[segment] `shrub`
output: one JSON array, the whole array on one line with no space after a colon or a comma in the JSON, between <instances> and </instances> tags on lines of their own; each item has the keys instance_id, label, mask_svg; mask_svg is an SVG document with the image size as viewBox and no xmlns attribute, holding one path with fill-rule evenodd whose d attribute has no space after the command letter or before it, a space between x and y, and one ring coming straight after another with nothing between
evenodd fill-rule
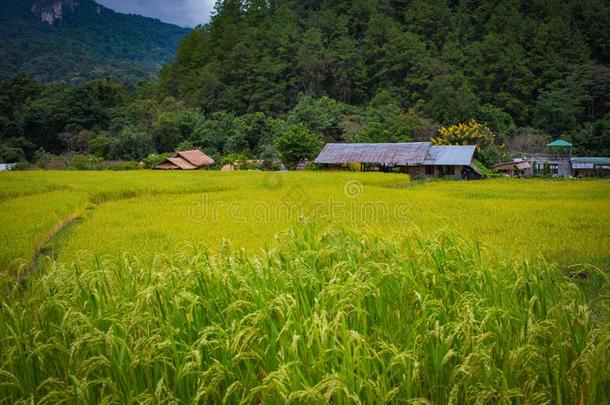
<instances>
[{"instance_id":1,"label":"shrub","mask_svg":"<svg viewBox=\"0 0 610 405\"><path fill-rule=\"evenodd\" d=\"M114 164L102 164L101 167L102 170L123 171L134 170L138 170L142 168L143 167L140 163L133 161L124 161L126 162L121 162Z\"/></svg>"},{"instance_id":2,"label":"shrub","mask_svg":"<svg viewBox=\"0 0 610 405\"><path fill-rule=\"evenodd\" d=\"M76 154L71 157L69 162L68 169L73 170L100 170L103 168L102 159L96 156L90 155L86 155Z\"/></svg>"},{"instance_id":3,"label":"shrub","mask_svg":"<svg viewBox=\"0 0 610 405\"><path fill-rule=\"evenodd\" d=\"M47 169L49 165L53 160L55 157L54 155L45 151L44 148L40 148L35 152L34 157L34 162L38 167L43 169Z\"/></svg>"},{"instance_id":4,"label":"shrub","mask_svg":"<svg viewBox=\"0 0 610 405\"><path fill-rule=\"evenodd\" d=\"M111 143L108 137L102 135L98 135L89 141L89 150L90 154L98 157L104 159L108 158L110 151Z\"/></svg>"}]
</instances>

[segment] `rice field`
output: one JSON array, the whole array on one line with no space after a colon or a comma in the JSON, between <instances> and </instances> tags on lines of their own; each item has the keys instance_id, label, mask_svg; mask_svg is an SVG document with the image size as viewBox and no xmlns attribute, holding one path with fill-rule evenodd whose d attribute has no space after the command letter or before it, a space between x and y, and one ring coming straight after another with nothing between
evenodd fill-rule
<instances>
[{"instance_id":1,"label":"rice field","mask_svg":"<svg viewBox=\"0 0 610 405\"><path fill-rule=\"evenodd\" d=\"M348 403L411 402L432 403L610 403L610 182L601 180L571 181L501 179L475 182L442 181L418 184L401 175L365 173L288 173L27 172L0 174L0 304L0 403L62 402L75 403L194 403Z\"/></svg>"}]
</instances>

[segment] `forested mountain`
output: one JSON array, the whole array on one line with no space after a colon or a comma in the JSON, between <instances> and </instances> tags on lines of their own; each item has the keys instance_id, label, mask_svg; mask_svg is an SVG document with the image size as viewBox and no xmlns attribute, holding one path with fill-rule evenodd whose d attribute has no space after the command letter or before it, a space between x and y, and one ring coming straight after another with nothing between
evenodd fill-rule
<instances>
[{"instance_id":1,"label":"forested mountain","mask_svg":"<svg viewBox=\"0 0 610 405\"><path fill-rule=\"evenodd\" d=\"M507 1L437 0L219 0L211 22L194 30L183 39L174 60L162 69L160 79L134 87L103 79L70 87L37 83L26 75L0 81L0 161L33 160L47 152L93 154L101 158L139 160L155 152L170 152L179 147L199 147L218 161L238 155L272 161L279 155L294 161L314 156L324 142L397 142L428 139L440 135L439 127L465 123L485 130L485 147L479 144L478 158L487 165L513 156L544 151L549 140L559 137L571 141L580 156L610 155L610 4L604 0L513 0ZM115 52L113 36L97 38L91 49ZM64 29L72 18L70 14L43 30ZM74 9L93 7L95 3L79 0ZM62 55L62 45L53 45L48 52ZM137 48L142 52L149 48L144 38ZM25 42L19 49L26 54L31 50ZM114 16L113 12L101 8L101 15Z\"/></svg>"},{"instance_id":2,"label":"forested mountain","mask_svg":"<svg viewBox=\"0 0 610 405\"><path fill-rule=\"evenodd\" d=\"M257 111L275 115L287 112L297 103L302 92L314 97L327 96L349 105L365 105L382 92L387 92L404 108L412 108L441 123L449 124L474 118L504 120L507 113L517 126L535 126L556 135L576 129L584 123L598 120L609 111L610 75L610 3L603 0L513 0L480 1L463 0L226 0L218 3L216 15L208 26L201 27L184 39L175 60L163 75L162 86L166 93L185 100L208 111L225 110L240 114Z\"/></svg>"},{"instance_id":3,"label":"forested mountain","mask_svg":"<svg viewBox=\"0 0 610 405\"><path fill-rule=\"evenodd\" d=\"M90 0L3 0L0 9L0 77L13 77L19 73L28 73L45 82L56 81L68 84L80 83L93 79L111 77L128 82L137 82L153 79L163 64L167 63L174 57L179 40L191 30L160 22L154 19L117 13Z\"/></svg>"}]
</instances>

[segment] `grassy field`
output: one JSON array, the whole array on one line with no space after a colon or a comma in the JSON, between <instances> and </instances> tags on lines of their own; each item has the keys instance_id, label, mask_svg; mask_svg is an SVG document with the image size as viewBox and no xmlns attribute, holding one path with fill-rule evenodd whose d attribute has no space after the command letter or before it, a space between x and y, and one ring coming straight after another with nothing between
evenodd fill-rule
<instances>
[{"instance_id":1,"label":"grassy field","mask_svg":"<svg viewBox=\"0 0 610 405\"><path fill-rule=\"evenodd\" d=\"M31 402L145 402L354 403L403 402L410 399L440 403L610 403L610 234L610 181L499 180L470 182L411 183L402 175L364 173L155 173L24 172L0 174L1 295L0 328L0 403ZM26 284L12 281L18 270L31 276Z\"/></svg>"}]
</instances>

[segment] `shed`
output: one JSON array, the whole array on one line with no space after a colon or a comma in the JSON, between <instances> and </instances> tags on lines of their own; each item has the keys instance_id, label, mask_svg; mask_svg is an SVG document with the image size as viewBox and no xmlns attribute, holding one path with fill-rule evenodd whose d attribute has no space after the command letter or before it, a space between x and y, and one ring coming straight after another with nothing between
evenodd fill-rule
<instances>
[{"instance_id":1,"label":"shed","mask_svg":"<svg viewBox=\"0 0 610 405\"><path fill-rule=\"evenodd\" d=\"M491 168L493 171L506 174L512 177L518 174L528 177L532 176L532 164L527 161L514 161L510 162L505 162L494 165Z\"/></svg>"},{"instance_id":2,"label":"shed","mask_svg":"<svg viewBox=\"0 0 610 405\"><path fill-rule=\"evenodd\" d=\"M430 147L430 142L414 142L412 143L362 143L346 144L332 143L326 144L319 156L315 159L315 163L335 165L355 163L391 166L410 166L419 165L423 163Z\"/></svg>"},{"instance_id":3,"label":"shed","mask_svg":"<svg viewBox=\"0 0 610 405\"><path fill-rule=\"evenodd\" d=\"M413 142L409 143L371 143L339 144L335 143L327 144L314 162L329 167L339 167L356 164L360 164L361 171L369 168L387 170L391 168L417 177L426 176L435 177L444 176L460 178L474 178L482 176L472 161L477 147L473 145L455 146L451 145L443 146L434 146L429 142Z\"/></svg>"},{"instance_id":4,"label":"shed","mask_svg":"<svg viewBox=\"0 0 610 405\"><path fill-rule=\"evenodd\" d=\"M572 176L577 177L587 177L591 176L602 177L610 177L610 157L576 157L571 159Z\"/></svg>"},{"instance_id":5,"label":"shed","mask_svg":"<svg viewBox=\"0 0 610 405\"><path fill-rule=\"evenodd\" d=\"M155 170L194 170L206 168L214 164L214 160L199 150L192 150L177 152L171 157L166 159L154 167Z\"/></svg>"}]
</instances>

